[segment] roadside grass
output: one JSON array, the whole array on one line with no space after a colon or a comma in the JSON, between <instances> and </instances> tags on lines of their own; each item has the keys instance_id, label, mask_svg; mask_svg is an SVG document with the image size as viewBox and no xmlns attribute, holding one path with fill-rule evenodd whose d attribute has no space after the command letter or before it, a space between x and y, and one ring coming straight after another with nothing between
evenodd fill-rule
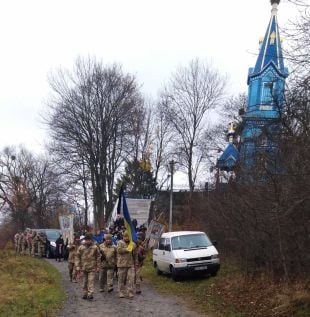
<instances>
[{"instance_id":1,"label":"roadside grass","mask_svg":"<svg viewBox=\"0 0 310 317\"><path fill-rule=\"evenodd\" d=\"M207 316L222 317L222 316L229 317L246 317L242 313L237 311L233 306L230 307L226 305L225 310L223 309L223 305L221 301L221 296L216 287L220 280L224 277L233 274L236 269L233 265L222 265L217 277L196 277L188 278L176 282L171 279L169 275L164 274L159 276L157 275L152 263L152 258L150 254L148 254L143 267L143 276L158 290L163 293L173 294L181 297L188 306L190 308L202 314L206 314Z\"/></svg>"},{"instance_id":2,"label":"roadside grass","mask_svg":"<svg viewBox=\"0 0 310 317\"><path fill-rule=\"evenodd\" d=\"M0 317L17 317L21 316L28 317L49 317L56 316L63 303L65 298L65 294L62 288L61 281L61 276L59 272L47 262L43 260L34 258L27 256L15 255L13 251L0 250L0 274L1 278L0 289Z\"/></svg>"},{"instance_id":3,"label":"roadside grass","mask_svg":"<svg viewBox=\"0 0 310 317\"><path fill-rule=\"evenodd\" d=\"M221 268L216 277L205 277L189 278L176 282L171 279L168 275L157 275L152 263L151 255L149 254L146 260L143 269L143 275L159 292L173 294L181 298L188 307L204 315L212 317L271 317L275 316L280 317L305 317L310 316L310 294L306 283L295 282L289 289L282 283L274 283L267 275L263 274L252 277L246 277L240 269L238 265L230 260L222 256Z\"/></svg>"}]
</instances>

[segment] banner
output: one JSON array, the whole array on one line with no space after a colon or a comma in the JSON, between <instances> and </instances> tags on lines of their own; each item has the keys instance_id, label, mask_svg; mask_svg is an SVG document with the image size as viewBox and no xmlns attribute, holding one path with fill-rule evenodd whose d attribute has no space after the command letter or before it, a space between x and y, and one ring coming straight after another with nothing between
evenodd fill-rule
<instances>
[{"instance_id":1,"label":"banner","mask_svg":"<svg viewBox=\"0 0 310 317\"><path fill-rule=\"evenodd\" d=\"M146 247L149 248L153 248L160 238L165 229L165 225L162 224L154 220L152 220L148 227L146 234L145 240L146 242Z\"/></svg>"},{"instance_id":2,"label":"banner","mask_svg":"<svg viewBox=\"0 0 310 317\"><path fill-rule=\"evenodd\" d=\"M68 240L69 243L73 243L74 239L74 229L73 225L74 219L74 214L68 214L70 215L65 215L59 216L59 219L60 227L63 237L64 241Z\"/></svg>"}]
</instances>

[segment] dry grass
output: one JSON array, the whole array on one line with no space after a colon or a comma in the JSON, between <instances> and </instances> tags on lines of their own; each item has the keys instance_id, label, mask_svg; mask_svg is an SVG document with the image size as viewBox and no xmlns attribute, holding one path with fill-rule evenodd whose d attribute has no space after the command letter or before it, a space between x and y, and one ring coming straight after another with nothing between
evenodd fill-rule
<instances>
[{"instance_id":1,"label":"dry grass","mask_svg":"<svg viewBox=\"0 0 310 317\"><path fill-rule=\"evenodd\" d=\"M58 310L61 306L65 297L64 293L61 286L61 276L57 270L44 260L32 258L27 256L17 256L11 251L6 251L2 250L0 256L0 273L1 277L0 290L0 316L7 317L30 316L34 317L38 316L43 317L55 316Z\"/></svg>"},{"instance_id":2,"label":"dry grass","mask_svg":"<svg viewBox=\"0 0 310 317\"><path fill-rule=\"evenodd\" d=\"M149 256L146 261L144 269L144 275L159 291L174 294L183 298L186 303L193 309L208 316L243 317L310 317L310 293L306 282L296 282L288 287L282 283L274 283L268 276L263 274L250 278L245 278L239 268L228 259L222 259L222 265L217 277L194 279L187 279L177 283L167 276L157 276L152 265L151 257Z\"/></svg>"}]
</instances>

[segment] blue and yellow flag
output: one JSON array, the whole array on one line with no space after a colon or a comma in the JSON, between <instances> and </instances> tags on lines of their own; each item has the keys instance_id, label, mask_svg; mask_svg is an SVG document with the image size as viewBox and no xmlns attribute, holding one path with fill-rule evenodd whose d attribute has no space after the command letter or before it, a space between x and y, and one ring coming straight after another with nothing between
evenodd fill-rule
<instances>
[{"instance_id":1,"label":"blue and yellow flag","mask_svg":"<svg viewBox=\"0 0 310 317\"><path fill-rule=\"evenodd\" d=\"M129 211L128 208L124 191L121 188L119 204L119 207L121 207L121 203L122 205L123 216L124 218L124 224L127 232L128 232L130 240L128 248L129 251L132 251L133 247L133 241L136 241L137 239L137 235L133 225L132 224ZM121 208L118 208L119 211Z\"/></svg>"}]
</instances>

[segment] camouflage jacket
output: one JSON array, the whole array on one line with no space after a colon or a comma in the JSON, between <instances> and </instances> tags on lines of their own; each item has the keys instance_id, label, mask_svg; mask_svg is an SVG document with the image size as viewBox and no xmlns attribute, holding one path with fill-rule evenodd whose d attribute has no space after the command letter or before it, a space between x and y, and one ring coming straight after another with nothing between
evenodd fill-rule
<instances>
[{"instance_id":1,"label":"camouflage jacket","mask_svg":"<svg viewBox=\"0 0 310 317\"><path fill-rule=\"evenodd\" d=\"M26 238L28 243L32 243L33 233L29 233L28 231L27 236Z\"/></svg>"},{"instance_id":2,"label":"camouflage jacket","mask_svg":"<svg viewBox=\"0 0 310 317\"><path fill-rule=\"evenodd\" d=\"M78 248L76 256L76 260L75 263L76 267L84 271L89 271L87 272L93 271L100 267L100 253L98 247L93 244L89 246L83 245L82 245Z\"/></svg>"},{"instance_id":3,"label":"camouflage jacket","mask_svg":"<svg viewBox=\"0 0 310 317\"><path fill-rule=\"evenodd\" d=\"M21 233L18 237L18 244L20 244L21 246L23 238L23 233Z\"/></svg>"},{"instance_id":4,"label":"camouflage jacket","mask_svg":"<svg viewBox=\"0 0 310 317\"><path fill-rule=\"evenodd\" d=\"M114 245L110 245L108 246L104 244L106 243L102 243L99 247L101 255L101 268L114 268L116 264L116 248Z\"/></svg>"},{"instance_id":5,"label":"camouflage jacket","mask_svg":"<svg viewBox=\"0 0 310 317\"><path fill-rule=\"evenodd\" d=\"M143 263L146 257L146 255L144 247L141 245L140 245L136 248L135 253L135 263L138 267L142 267L143 265Z\"/></svg>"},{"instance_id":6,"label":"camouflage jacket","mask_svg":"<svg viewBox=\"0 0 310 317\"><path fill-rule=\"evenodd\" d=\"M32 239L32 245L34 245L38 243L38 236L39 235L35 234Z\"/></svg>"},{"instance_id":7,"label":"camouflage jacket","mask_svg":"<svg viewBox=\"0 0 310 317\"><path fill-rule=\"evenodd\" d=\"M69 249L68 247L69 250L68 263L74 263L76 262L77 246L75 245L69 245Z\"/></svg>"},{"instance_id":8,"label":"camouflage jacket","mask_svg":"<svg viewBox=\"0 0 310 317\"><path fill-rule=\"evenodd\" d=\"M37 240L39 243L46 244L47 240L46 242L46 237L44 235L38 234L37 235Z\"/></svg>"},{"instance_id":9,"label":"camouflage jacket","mask_svg":"<svg viewBox=\"0 0 310 317\"><path fill-rule=\"evenodd\" d=\"M23 236L22 241L23 244L27 245L28 232L27 234L26 232Z\"/></svg>"},{"instance_id":10,"label":"camouflage jacket","mask_svg":"<svg viewBox=\"0 0 310 317\"><path fill-rule=\"evenodd\" d=\"M19 236L18 243L20 245L27 245L27 242L26 235L27 234L23 233Z\"/></svg>"},{"instance_id":11,"label":"camouflage jacket","mask_svg":"<svg viewBox=\"0 0 310 317\"><path fill-rule=\"evenodd\" d=\"M127 246L128 248L129 243L127 243L123 240L119 240L117 244L117 267L121 267L119 268L126 267L132 267L134 264L134 257L133 252L131 252L127 251ZM135 248L135 243L133 248L134 250Z\"/></svg>"},{"instance_id":12,"label":"camouflage jacket","mask_svg":"<svg viewBox=\"0 0 310 317\"><path fill-rule=\"evenodd\" d=\"M20 234L18 233L17 232L14 236L14 242L17 246L19 240Z\"/></svg>"}]
</instances>

